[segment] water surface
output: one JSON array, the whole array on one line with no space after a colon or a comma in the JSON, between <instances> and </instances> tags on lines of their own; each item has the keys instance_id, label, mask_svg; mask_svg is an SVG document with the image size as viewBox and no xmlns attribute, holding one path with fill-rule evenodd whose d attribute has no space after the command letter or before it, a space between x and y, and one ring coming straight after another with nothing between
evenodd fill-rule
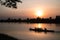
<instances>
[{"instance_id":1,"label":"water surface","mask_svg":"<svg viewBox=\"0 0 60 40\"><path fill-rule=\"evenodd\" d=\"M45 28L57 31L60 31L60 24L49 24L37 23L32 23L34 24L30 23L32 24L24 23L0 23L0 33L4 33L17 38L19 39L28 40L60 40L60 32L50 33L46 33L42 32L38 33L40 32L29 31L29 28L35 28L36 27L45 29L43 28Z\"/></svg>"}]
</instances>

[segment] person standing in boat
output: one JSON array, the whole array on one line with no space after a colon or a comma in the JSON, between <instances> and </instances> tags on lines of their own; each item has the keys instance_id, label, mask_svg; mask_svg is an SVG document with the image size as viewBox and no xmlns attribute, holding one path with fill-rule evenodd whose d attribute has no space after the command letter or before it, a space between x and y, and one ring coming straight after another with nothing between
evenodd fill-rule
<instances>
[{"instance_id":1,"label":"person standing in boat","mask_svg":"<svg viewBox=\"0 0 60 40\"><path fill-rule=\"evenodd\" d=\"M44 28L45 31L48 29Z\"/></svg>"}]
</instances>

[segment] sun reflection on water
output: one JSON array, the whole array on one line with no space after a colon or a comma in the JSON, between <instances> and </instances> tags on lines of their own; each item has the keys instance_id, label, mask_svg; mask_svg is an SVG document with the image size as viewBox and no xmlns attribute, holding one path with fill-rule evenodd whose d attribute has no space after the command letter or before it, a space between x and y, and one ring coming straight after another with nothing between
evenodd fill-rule
<instances>
[{"instance_id":1,"label":"sun reflection on water","mask_svg":"<svg viewBox=\"0 0 60 40\"><path fill-rule=\"evenodd\" d=\"M39 28L46 29L44 28L50 29L51 27L50 28L48 23L48 25L46 24L38 23L36 24L32 24L34 25L30 28Z\"/></svg>"},{"instance_id":2,"label":"sun reflection on water","mask_svg":"<svg viewBox=\"0 0 60 40\"><path fill-rule=\"evenodd\" d=\"M36 25L36 28L44 28L42 29L46 28L45 25L43 25L39 23L39 24Z\"/></svg>"},{"instance_id":3,"label":"sun reflection on water","mask_svg":"<svg viewBox=\"0 0 60 40\"><path fill-rule=\"evenodd\" d=\"M37 26L38 28L42 28L41 24L38 24Z\"/></svg>"}]
</instances>

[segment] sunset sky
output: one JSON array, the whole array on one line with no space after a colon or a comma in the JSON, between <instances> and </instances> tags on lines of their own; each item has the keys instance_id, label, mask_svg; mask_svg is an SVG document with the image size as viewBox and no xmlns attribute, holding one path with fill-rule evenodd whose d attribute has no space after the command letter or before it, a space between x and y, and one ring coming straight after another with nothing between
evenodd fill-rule
<instances>
[{"instance_id":1,"label":"sunset sky","mask_svg":"<svg viewBox=\"0 0 60 40\"><path fill-rule=\"evenodd\" d=\"M0 18L9 18L7 17L16 18L34 18L38 17L37 13L35 13L39 10L43 12L40 14L40 17L46 18L49 17L53 17L53 19L56 15L60 15L60 0L22 0L23 3L22 4L20 3L19 2L17 6L19 7L17 8L18 9L10 8L3 6L0 5ZM41 16L41 14L42 14L42 15Z\"/></svg>"}]
</instances>

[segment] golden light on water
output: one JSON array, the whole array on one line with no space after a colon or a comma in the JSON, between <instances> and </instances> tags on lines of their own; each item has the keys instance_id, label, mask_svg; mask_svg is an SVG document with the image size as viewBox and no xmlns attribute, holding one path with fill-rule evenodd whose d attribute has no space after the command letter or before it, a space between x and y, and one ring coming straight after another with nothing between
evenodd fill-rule
<instances>
[{"instance_id":1,"label":"golden light on water","mask_svg":"<svg viewBox=\"0 0 60 40\"><path fill-rule=\"evenodd\" d=\"M44 28L42 29L47 28L49 27L45 24L40 24L39 22L36 26L36 28Z\"/></svg>"},{"instance_id":2,"label":"golden light on water","mask_svg":"<svg viewBox=\"0 0 60 40\"><path fill-rule=\"evenodd\" d=\"M39 23L39 25L38 23L36 27L39 28L45 28L46 25L43 25Z\"/></svg>"},{"instance_id":3,"label":"golden light on water","mask_svg":"<svg viewBox=\"0 0 60 40\"><path fill-rule=\"evenodd\" d=\"M40 24L36 25L39 27L37 28L41 28L41 25Z\"/></svg>"},{"instance_id":4,"label":"golden light on water","mask_svg":"<svg viewBox=\"0 0 60 40\"><path fill-rule=\"evenodd\" d=\"M38 23L39 24L35 24L33 28L42 28L42 24Z\"/></svg>"}]
</instances>

